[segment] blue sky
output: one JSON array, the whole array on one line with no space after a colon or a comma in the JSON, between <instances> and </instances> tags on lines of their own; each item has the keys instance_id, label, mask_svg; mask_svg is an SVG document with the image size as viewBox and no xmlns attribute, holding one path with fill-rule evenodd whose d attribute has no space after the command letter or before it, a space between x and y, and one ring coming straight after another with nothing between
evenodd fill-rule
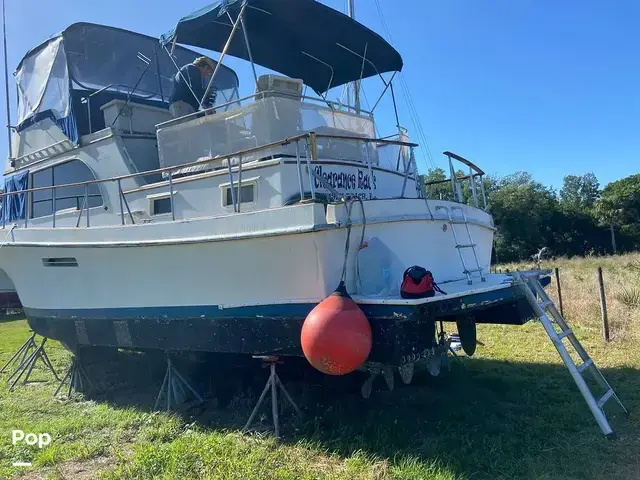
<instances>
[{"instance_id":1,"label":"blue sky","mask_svg":"<svg viewBox=\"0 0 640 480\"><path fill-rule=\"evenodd\" d=\"M564 174L595 173L602 185L640 171L640 4L637 0L596 1L592 0L447 0L380 0L395 46L405 58L404 72L436 165L444 166L442 150L452 150L479 164L487 172L503 175L526 169L542 182L560 188ZM107 3L83 0L57 0L54 4L40 0L7 0L9 63L11 72L27 50L76 20L104 23L156 36L170 29L179 18L205 5L208 0L183 0L176 2L141 0L112 0ZM383 35L383 28L374 0L356 0L358 20ZM249 68L244 62L233 59L224 62L238 71L246 93L253 89ZM402 122L414 140L418 140L401 89L397 88ZM375 112L383 134L394 125L388 101ZM367 99L373 102L379 89L370 80L366 84ZM346 0L323 0L326 4L344 11ZM0 134L0 151L6 152L6 134ZM15 87L11 84L13 109Z\"/></svg>"}]
</instances>

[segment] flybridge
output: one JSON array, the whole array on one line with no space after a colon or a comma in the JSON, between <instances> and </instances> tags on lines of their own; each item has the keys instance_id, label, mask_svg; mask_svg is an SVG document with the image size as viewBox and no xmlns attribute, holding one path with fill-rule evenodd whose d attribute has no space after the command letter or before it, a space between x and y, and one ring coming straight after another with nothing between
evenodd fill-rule
<instances>
[{"instance_id":1,"label":"flybridge","mask_svg":"<svg viewBox=\"0 0 640 480\"><path fill-rule=\"evenodd\" d=\"M18 117L13 128L7 173L47 157L73 150L80 144L82 137L114 125L119 118L128 114L127 106L130 102L166 110L172 86L171 81L179 67L193 61L199 54L176 44L192 45L220 52L219 62L229 54L301 80L321 95L331 88L373 76L379 76L385 87L381 97L391 85L381 74L400 71L403 65L400 54L380 36L349 17L314 0L225 0L206 7L180 20L172 31L163 36L160 43L155 38L117 28L87 23L74 24L27 53L16 70L18 93ZM235 107L239 96L237 76L232 70L218 63L206 91L216 90L214 108L228 110ZM39 149L32 149L33 139L20 138L20 134L35 124L46 130L52 142ZM121 102L115 118L104 119L102 107L112 101ZM331 110L355 110L347 105L330 103L326 103ZM355 113L361 112L357 101Z\"/></svg>"},{"instance_id":2,"label":"flybridge","mask_svg":"<svg viewBox=\"0 0 640 480\"><path fill-rule=\"evenodd\" d=\"M162 37L164 45L175 43L208 49L241 58L291 77L301 79L318 93L355 81L389 72L401 71L403 64L401 56L392 46L376 33L346 15L314 0L220 0L181 19L173 30ZM239 25L244 35L234 35Z\"/></svg>"},{"instance_id":3,"label":"flybridge","mask_svg":"<svg viewBox=\"0 0 640 480\"><path fill-rule=\"evenodd\" d=\"M178 47L174 49L171 56L165 54L159 55L159 44L156 38L117 28L89 23L76 23L28 52L17 67L15 75L18 91L18 116L14 132L20 133L32 125L48 118L60 128L68 140L61 147L69 149L79 142L81 136L103 129L106 125L100 107L112 100L131 100L137 103L167 109L172 86L171 82L177 66L192 62L199 54L189 49ZM232 101L238 98L238 77L229 67L219 66L215 83L218 104ZM14 135L14 158L18 158L24 154Z\"/></svg>"}]
</instances>

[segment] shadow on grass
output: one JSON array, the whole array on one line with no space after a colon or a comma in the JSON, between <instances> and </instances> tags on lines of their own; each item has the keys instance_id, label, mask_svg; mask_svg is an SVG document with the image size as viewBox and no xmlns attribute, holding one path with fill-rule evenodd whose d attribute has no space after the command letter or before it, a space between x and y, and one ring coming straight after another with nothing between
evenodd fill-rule
<instances>
[{"instance_id":1,"label":"shadow on grass","mask_svg":"<svg viewBox=\"0 0 640 480\"><path fill-rule=\"evenodd\" d=\"M558 364L541 364L466 358L463 365L454 363L450 372L436 379L425 372L417 372L412 385L403 385L397 375L395 391L389 391L381 377L376 380L376 389L369 400L362 399L359 390L365 375L356 373L345 377L328 377L312 370L303 359L288 360L279 369L280 377L304 412L304 419L294 420L291 409L282 408L282 424L286 443L303 442L346 458L359 451L373 458L394 463L411 459L428 464L436 462L464 478L599 478L611 468L634 475L640 449L639 425L624 417L614 405L608 405L609 419L619 435L616 443L605 440L566 369ZM238 430L242 428L267 380L268 373L256 360L233 356L205 356L185 369L185 359L175 361L192 380L195 387L210 398L200 409L183 412L185 418L211 430ZM92 398L116 405L151 410L165 371L164 357L160 354L141 354L120 352L107 358L99 355L89 361L88 369L92 379L102 387ZM629 368L616 368L603 371L627 406L633 410L640 402L640 371ZM263 427L271 424L268 400L263 408Z\"/></svg>"}]
</instances>

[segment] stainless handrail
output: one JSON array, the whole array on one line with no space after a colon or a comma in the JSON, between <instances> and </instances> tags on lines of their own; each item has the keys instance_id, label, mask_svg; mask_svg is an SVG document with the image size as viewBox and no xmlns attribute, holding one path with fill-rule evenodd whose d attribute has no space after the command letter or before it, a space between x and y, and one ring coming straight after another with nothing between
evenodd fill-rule
<instances>
[{"instance_id":1,"label":"stainless handrail","mask_svg":"<svg viewBox=\"0 0 640 480\"><path fill-rule=\"evenodd\" d=\"M470 185L472 195L473 207L478 208L478 200L476 178L479 177L481 194L482 196L484 210L487 210L487 205L486 196L483 179L485 172L479 167L467 159L449 151L442 152L448 159L450 174L450 179L436 180L424 182L425 185L434 185L451 182L452 192L459 203L464 203L460 186L462 181L468 180ZM455 171L452 160L458 161L468 167L469 171L468 175L458 176Z\"/></svg>"},{"instance_id":2,"label":"stainless handrail","mask_svg":"<svg viewBox=\"0 0 640 480\"><path fill-rule=\"evenodd\" d=\"M298 177L299 191L300 199L303 200L304 198L304 190L302 176L301 166L300 151L299 140L295 142L296 150L296 160Z\"/></svg>"},{"instance_id":3,"label":"stainless handrail","mask_svg":"<svg viewBox=\"0 0 640 480\"><path fill-rule=\"evenodd\" d=\"M238 202L237 213L241 213L242 193L242 156L239 156L238 175L238 186L237 190L238 194L237 196L238 198ZM232 163L229 160L228 163Z\"/></svg>"},{"instance_id":4,"label":"stainless handrail","mask_svg":"<svg viewBox=\"0 0 640 480\"><path fill-rule=\"evenodd\" d=\"M309 173L309 179L312 198L316 198L315 186L313 181L314 176L311 171L313 162L318 160L317 140L323 138L349 140L380 145L395 145L413 148L418 145L413 143L373 138L366 138L355 136L341 136L317 134L313 132L309 132L275 142L232 153L222 157L203 159L188 163L179 166L180 169L227 160L232 188L232 197L237 197L234 189L231 162L231 158L239 158L239 182L242 177L242 157L255 152L275 147L296 144L301 140L305 140L305 159ZM6 192L0 193L0 198L4 205L6 197L23 194L31 195L35 192L75 187L85 187L84 199L77 222L78 227L84 210L89 210L89 198L97 195L88 193L89 186L111 182L117 182L121 219L124 226L124 210L126 209L133 225L135 221L130 209L121 184L123 180L164 173L168 172L172 214L172 219L175 220L175 216L173 188L173 173L178 167L172 166L158 169L101 179L57 185L30 188L13 192ZM26 206L25 227L27 226L32 202L28 201ZM297 161L299 176L301 175L301 164L299 150L298 148ZM234 199L234 211L240 212L239 199ZM51 201L54 205L57 199L54 192L51 199L41 201ZM371 168L371 159L367 156L367 165ZM87 211L87 226L91 225L88 212ZM241 184L237 192L241 200ZM302 189L302 179L299 177L299 185ZM6 222L3 212L3 229ZM55 210L53 214L55 225ZM195 177L193 181L200 180Z\"/></svg>"},{"instance_id":5,"label":"stainless handrail","mask_svg":"<svg viewBox=\"0 0 640 480\"><path fill-rule=\"evenodd\" d=\"M73 199L84 198L84 194L80 195L61 196L63 197L54 196L53 198L40 199L36 200L32 200L32 203L35 204L50 202L54 203L58 200L66 200ZM89 194L90 198L102 197L102 195L98 194ZM51 189L53 190L65 187L62 185L57 185ZM22 191L18 192L22 194Z\"/></svg>"},{"instance_id":6,"label":"stainless handrail","mask_svg":"<svg viewBox=\"0 0 640 480\"><path fill-rule=\"evenodd\" d=\"M192 162L179 165L180 169L209 164L234 157L248 154L278 146L284 146L314 135L316 139L327 138L360 141L366 143L374 143L412 147L417 147L418 145L413 143L387 140L366 138L354 136L339 136L316 134L310 132L291 137L275 142L232 153L221 157L206 159L202 159ZM67 184L56 185L55 188L65 188L95 184L99 184L124 180L133 178L165 173L177 169L177 166L163 167L163 168L112 177L106 179L92 180ZM0 193L0 198L17 194L48 190L53 186L45 186L21 190L16 192Z\"/></svg>"},{"instance_id":7,"label":"stainless handrail","mask_svg":"<svg viewBox=\"0 0 640 480\"><path fill-rule=\"evenodd\" d=\"M237 152L232 153L222 157L199 160L192 162L179 165L180 169L217 162L226 159L243 154L246 154L273 147L287 145L310 135L306 133L279 141ZM164 173L177 169L176 166L162 168L118 176L111 177L107 179L91 180L66 184L56 185L55 188L65 188L95 184L120 181L138 177ZM48 190L53 186L46 186L44 187L38 187L22 190L16 192L0 193L0 198L17 194Z\"/></svg>"}]
</instances>

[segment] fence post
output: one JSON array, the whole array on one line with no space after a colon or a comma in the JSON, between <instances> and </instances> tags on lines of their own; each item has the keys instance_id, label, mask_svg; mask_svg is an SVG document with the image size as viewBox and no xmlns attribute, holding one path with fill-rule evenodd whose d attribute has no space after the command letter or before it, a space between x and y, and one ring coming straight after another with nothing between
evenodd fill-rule
<instances>
[{"instance_id":1,"label":"fence post","mask_svg":"<svg viewBox=\"0 0 640 480\"><path fill-rule=\"evenodd\" d=\"M557 287L559 304L560 313L564 318L563 305L561 287L561 285L559 273L559 269L557 266L555 269L555 275Z\"/></svg>"},{"instance_id":2,"label":"fence post","mask_svg":"<svg viewBox=\"0 0 640 480\"><path fill-rule=\"evenodd\" d=\"M597 267L597 276L600 298L603 332L604 341L609 342L610 338L609 326L607 312L606 300L603 282L602 269L601 267Z\"/></svg>"}]
</instances>

